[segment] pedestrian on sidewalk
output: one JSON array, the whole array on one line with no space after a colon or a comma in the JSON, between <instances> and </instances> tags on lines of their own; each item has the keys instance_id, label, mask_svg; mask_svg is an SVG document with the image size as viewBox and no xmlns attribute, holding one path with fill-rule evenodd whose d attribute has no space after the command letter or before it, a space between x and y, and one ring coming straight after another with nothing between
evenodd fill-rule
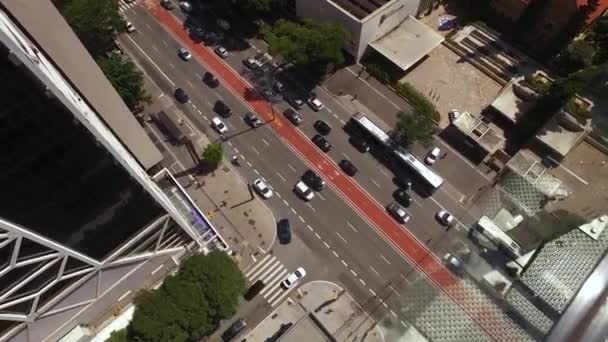
<instances>
[{"instance_id":1,"label":"pedestrian on sidewalk","mask_svg":"<svg viewBox=\"0 0 608 342\"><path fill-rule=\"evenodd\" d=\"M358 94L354 94L351 100L352 101L356 100L358 96Z\"/></svg>"},{"instance_id":2,"label":"pedestrian on sidewalk","mask_svg":"<svg viewBox=\"0 0 608 342\"><path fill-rule=\"evenodd\" d=\"M440 157L440 159L445 159L443 158L447 157L448 153L446 152L444 152Z\"/></svg>"}]
</instances>

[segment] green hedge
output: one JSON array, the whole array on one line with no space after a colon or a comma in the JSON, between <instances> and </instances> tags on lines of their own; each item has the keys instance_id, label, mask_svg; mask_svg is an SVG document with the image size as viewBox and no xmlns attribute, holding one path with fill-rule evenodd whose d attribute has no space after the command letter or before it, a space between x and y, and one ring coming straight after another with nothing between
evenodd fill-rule
<instances>
[{"instance_id":1,"label":"green hedge","mask_svg":"<svg viewBox=\"0 0 608 342\"><path fill-rule=\"evenodd\" d=\"M434 104L423 94L419 91L412 85L406 82L396 86L399 94L407 99L418 112L426 115L432 118L435 122L439 122L441 117Z\"/></svg>"},{"instance_id":2,"label":"green hedge","mask_svg":"<svg viewBox=\"0 0 608 342\"><path fill-rule=\"evenodd\" d=\"M388 72L381 66L377 64L370 64L366 66L366 70L371 76L375 78L379 81L384 84L390 84L391 80Z\"/></svg>"}]
</instances>

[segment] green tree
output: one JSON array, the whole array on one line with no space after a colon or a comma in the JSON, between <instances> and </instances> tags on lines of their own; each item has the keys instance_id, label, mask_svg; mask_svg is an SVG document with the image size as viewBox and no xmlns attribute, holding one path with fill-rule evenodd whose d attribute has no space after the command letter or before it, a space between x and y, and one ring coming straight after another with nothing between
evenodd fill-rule
<instances>
[{"instance_id":1,"label":"green tree","mask_svg":"<svg viewBox=\"0 0 608 342\"><path fill-rule=\"evenodd\" d=\"M409 115L403 112L397 113L398 121L397 121L395 133L402 145L406 147L416 142L420 142L424 145L428 145L432 142L433 136L436 131L436 126L428 115L416 112Z\"/></svg>"},{"instance_id":2,"label":"green tree","mask_svg":"<svg viewBox=\"0 0 608 342\"><path fill-rule=\"evenodd\" d=\"M201 255L196 255L184 262L180 271L180 275L187 279L200 285L209 304L210 310L210 316L213 322L217 322L234 314L238 306L239 297L244 293L246 284L243 275L234 261L225 253L217 250L216 250L205 256Z\"/></svg>"},{"instance_id":3,"label":"green tree","mask_svg":"<svg viewBox=\"0 0 608 342\"><path fill-rule=\"evenodd\" d=\"M150 98L144 88L144 82L143 75L132 62L118 55L113 55L110 57L97 58L97 62L99 66L120 96L129 108L134 109L143 102L150 103Z\"/></svg>"},{"instance_id":4,"label":"green tree","mask_svg":"<svg viewBox=\"0 0 608 342\"><path fill-rule=\"evenodd\" d=\"M172 301L170 297L166 296L160 289L155 291L144 291L137 296L136 301L136 309L129 327L131 337L142 342L171 341L185 341L189 336L188 332L178 324L177 318L183 313Z\"/></svg>"},{"instance_id":5,"label":"green tree","mask_svg":"<svg viewBox=\"0 0 608 342\"><path fill-rule=\"evenodd\" d=\"M117 331L113 331L110 336L105 342L128 342L127 330L126 329L122 329Z\"/></svg>"},{"instance_id":6,"label":"green tree","mask_svg":"<svg viewBox=\"0 0 608 342\"><path fill-rule=\"evenodd\" d=\"M593 64L596 49L594 45L583 40L577 40L570 43L566 49L554 60L553 64L557 72L563 75L569 75Z\"/></svg>"},{"instance_id":7,"label":"green tree","mask_svg":"<svg viewBox=\"0 0 608 342\"><path fill-rule=\"evenodd\" d=\"M118 1L112 0L70 0L63 6L62 11L63 16L85 46L93 56L98 56L102 54L112 46L117 34L125 31L125 23L119 13Z\"/></svg>"},{"instance_id":8,"label":"green tree","mask_svg":"<svg viewBox=\"0 0 608 342\"><path fill-rule=\"evenodd\" d=\"M344 57L342 50L350 39L350 34L345 28L338 24L327 24L307 19L300 23L293 22L280 19L270 28L265 30L263 33L270 46L270 51L281 56L288 62L298 65L310 67L314 72L325 73L329 67L340 64L344 62Z\"/></svg>"},{"instance_id":9,"label":"green tree","mask_svg":"<svg viewBox=\"0 0 608 342\"><path fill-rule=\"evenodd\" d=\"M217 143L212 143L205 146L202 156L204 160L208 165L214 169L219 166L223 159L223 149L221 144Z\"/></svg>"}]
</instances>

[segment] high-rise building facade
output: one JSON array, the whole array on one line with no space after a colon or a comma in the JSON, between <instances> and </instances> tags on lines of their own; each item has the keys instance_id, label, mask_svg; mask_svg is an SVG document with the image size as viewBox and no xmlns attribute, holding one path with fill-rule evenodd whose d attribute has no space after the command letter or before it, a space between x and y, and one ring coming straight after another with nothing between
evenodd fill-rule
<instances>
[{"instance_id":1,"label":"high-rise building facade","mask_svg":"<svg viewBox=\"0 0 608 342\"><path fill-rule=\"evenodd\" d=\"M159 164L162 157L50 0L1 0L0 8L0 190L0 341L56 341L75 327L88 324L113 308L115 304L144 285L150 285L150 279L189 251L215 247L226 248L225 243L179 185Z\"/></svg>"}]
</instances>

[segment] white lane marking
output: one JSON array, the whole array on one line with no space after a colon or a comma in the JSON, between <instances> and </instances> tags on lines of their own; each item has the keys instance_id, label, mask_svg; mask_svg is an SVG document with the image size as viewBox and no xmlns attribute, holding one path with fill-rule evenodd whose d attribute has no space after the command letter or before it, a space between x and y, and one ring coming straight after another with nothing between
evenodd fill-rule
<instances>
[{"instance_id":1,"label":"white lane marking","mask_svg":"<svg viewBox=\"0 0 608 342\"><path fill-rule=\"evenodd\" d=\"M346 122L344 120L340 119L339 118L339 122L343 125L346 125Z\"/></svg>"},{"instance_id":2,"label":"white lane marking","mask_svg":"<svg viewBox=\"0 0 608 342\"><path fill-rule=\"evenodd\" d=\"M149 24L145 23L144 25L150 30L152 30L151 26Z\"/></svg>"},{"instance_id":3,"label":"white lane marking","mask_svg":"<svg viewBox=\"0 0 608 342\"><path fill-rule=\"evenodd\" d=\"M261 153L253 146L251 146L251 148L255 153L259 155Z\"/></svg>"},{"instance_id":4,"label":"white lane marking","mask_svg":"<svg viewBox=\"0 0 608 342\"><path fill-rule=\"evenodd\" d=\"M290 169L295 173L297 173L297 171L292 165L288 163L289 164L287 164Z\"/></svg>"},{"instance_id":5,"label":"white lane marking","mask_svg":"<svg viewBox=\"0 0 608 342\"><path fill-rule=\"evenodd\" d=\"M221 100L224 102L224 98L218 93L216 93L216 96Z\"/></svg>"},{"instance_id":6,"label":"white lane marking","mask_svg":"<svg viewBox=\"0 0 608 342\"><path fill-rule=\"evenodd\" d=\"M127 36L125 37L138 49L140 53L144 55L146 58L160 73L172 86L175 86L175 84L162 70L151 58L150 56L146 54L144 50L131 38L131 37ZM146 24L148 27L150 26Z\"/></svg>"},{"instance_id":7,"label":"white lane marking","mask_svg":"<svg viewBox=\"0 0 608 342\"><path fill-rule=\"evenodd\" d=\"M342 154L342 157L343 155L345 159L350 160L351 160L349 156L344 153L340 153Z\"/></svg>"},{"instance_id":8,"label":"white lane marking","mask_svg":"<svg viewBox=\"0 0 608 342\"><path fill-rule=\"evenodd\" d=\"M303 223L305 223L305 221L303 217L302 216L298 216L299 220Z\"/></svg>"},{"instance_id":9,"label":"white lane marking","mask_svg":"<svg viewBox=\"0 0 608 342\"><path fill-rule=\"evenodd\" d=\"M372 271L378 276L380 276L380 274L375 268L374 269L371 265L369 266Z\"/></svg>"},{"instance_id":10,"label":"white lane marking","mask_svg":"<svg viewBox=\"0 0 608 342\"><path fill-rule=\"evenodd\" d=\"M194 87L193 83L189 81L187 81L187 83L190 87Z\"/></svg>"},{"instance_id":11,"label":"white lane marking","mask_svg":"<svg viewBox=\"0 0 608 342\"><path fill-rule=\"evenodd\" d=\"M317 196L321 199L325 201L327 199L319 193L317 193Z\"/></svg>"},{"instance_id":12,"label":"white lane marking","mask_svg":"<svg viewBox=\"0 0 608 342\"><path fill-rule=\"evenodd\" d=\"M332 108L327 107L325 107L328 112L332 113L334 112L330 109Z\"/></svg>"},{"instance_id":13,"label":"white lane marking","mask_svg":"<svg viewBox=\"0 0 608 342\"><path fill-rule=\"evenodd\" d=\"M286 180L278 171L276 172L279 177L284 182L286 182Z\"/></svg>"},{"instance_id":14,"label":"white lane marking","mask_svg":"<svg viewBox=\"0 0 608 342\"><path fill-rule=\"evenodd\" d=\"M313 208L311 204L307 202L306 204L309 208L315 212L316 212L316 209L314 207Z\"/></svg>"},{"instance_id":15,"label":"white lane marking","mask_svg":"<svg viewBox=\"0 0 608 342\"><path fill-rule=\"evenodd\" d=\"M332 249L332 254L337 258L339 258L339 256L337 252L333 250Z\"/></svg>"},{"instance_id":16,"label":"white lane marking","mask_svg":"<svg viewBox=\"0 0 608 342\"><path fill-rule=\"evenodd\" d=\"M297 215L297 213L295 209L293 208L291 208L291 212L292 211L294 215Z\"/></svg>"},{"instance_id":17,"label":"white lane marking","mask_svg":"<svg viewBox=\"0 0 608 342\"><path fill-rule=\"evenodd\" d=\"M278 198L282 198L282 195L279 193L275 191L275 193Z\"/></svg>"},{"instance_id":18,"label":"white lane marking","mask_svg":"<svg viewBox=\"0 0 608 342\"><path fill-rule=\"evenodd\" d=\"M251 273L262 265L264 264L264 263L267 259L273 257L269 254L268 254L259 262L250 266L248 267L250 268L245 269L245 277L248 277Z\"/></svg>"},{"instance_id":19,"label":"white lane marking","mask_svg":"<svg viewBox=\"0 0 608 342\"><path fill-rule=\"evenodd\" d=\"M287 270L283 268L279 268L276 270L281 272L271 277L270 278L266 284L272 284L278 280L279 279L283 277L287 274ZM266 293L271 292L270 290L272 290L276 289L277 285L280 285L280 282L276 282L275 286L268 286L263 289L259 294L263 295Z\"/></svg>"},{"instance_id":20,"label":"white lane marking","mask_svg":"<svg viewBox=\"0 0 608 342\"><path fill-rule=\"evenodd\" d=\"M391 285L387 286L396 294L400 297L401 296Z\"/></svg>"},{"instance_id":21,"label":"white lane marking","mask_svg":"<svg viewBox=\"0 0 608 342\"><path fill-rule=\"evenodd\" d=\"M252 167L252 164L249 162L247 162L247 165L250 167Z\"/></svg>"},{"instance_id":22,"label":"white lane marking","mask_svg":"<svg viewBox=\"0 0 608 342\"><path fill-rule=\"evenodd\" d=\"M258 170L257 169L253 169L254 173L256 173L259 177L260 174Z\"/></svg>"},{"instance_id":23,"label":"white lane marking","mask_svg":"<svg viewBox=\"0 0 608 342\"><path fill-rule=\"evenodd\" d=\"M381 259L383 259L386 263L390 265L392 263L382 254L380 254Z\"/></svg>"},{"instance_id":24,"label":"white lane marking","mask_svg":"<svg viewBox=\"0 0 608 342\"><path fill-rule=\"evenodd\" d=\"M335 119L339 120L339 117L334 113L333 115Z\"/></svg>"},{"instance_id":25,"label":"white lane marking","mask_svg":"<svg viewBox=\"0 0 608 342\"><path fill-rule=\"evenodd\" d=\"M267 141L263 138L261 139L262 141L266 146L270 146L271 145L267 142L269 141Z\"/></svg>"},{"instance_id":26,"label":"white lane marking","mask_svg":"<svg viewBox=\"0 0 608 342\"><path fill-rule=\"evenodd\" d=\"M408 328L408 325L402 320L401 319L400 323L403 327Z\"/></svg>"},{"instance_id":27,"label":"white lane marking","mask_svg":"<svg viewBox=\"0 0 608 342\"><path fill-rule=\"evenodd\" d=\"M377 182L372 178L370 178L371 182L379 188L381 188L380 184Z\"/></svg>"},{"instance_id":28,"label":"white lane marking","mask_svg":"<svg viewBox=\"0 0 608 342\"><path fill-rule=\"evenodd\" d=\"M324 241L323 243L327 249L330 249L331 247L328 243Z\"/></svg>"},{"instance_id":29,"label":"white lane marking","mask_svg":"<svg viewBox=\"0 0 608 342\"><path fill-rule=\"evenodd\" d=\"M271 267L276 259L276 256L273 256L268 262L264 263L262 267L258 269L254 272L249 274L247 277L247 278L251 280L256 279L259 274L260 274L269 267Z\"/></svg>"},{"instance_id":30,"label":"white lane marking","mask_svg":"<svg viewBox=\"0 0 608 342\"><path fill-rule=\"evenodd\" d=\"M199 79L202 79L202 76L198 73L195 72L195 76Z\"/></svg>"},{"instance_id":31,"label":"white lane marking","mask_svg":"<svg viewBox=\"0 0 608 342\"><path fill-rule=\"evenodd\" d=\"M384 308L388 308L388 305L381 299L378 300L382 303L382 304Z\"/></svg>"},{"instance_id":32,"label":"white lane marking","mask_svg":"<svg viewBox=\"0 0 608 342\"><path fill-rule=\"evenodd\" d=\"M309 225L307 225L307 227L311 232L315 230Z\"/></svg>"},{"instance_id":33,"label":"white lane marking","mask_svg":"<svg viewBox=\"0 0 608 342\"><path fill-rule=\"evenodd\" d=\"M397 317L396 313L392 310L390 310L391 315L395 318L397 318Z\"/></svg>"},{"instance_id":34,"label":"white lane marking","mask_svg":"<svg viewBox=\"0 0 608 342\"><path fill-rule=\"evenodd\" d=\"M348 267L348 265L342 258L341 263L346 267Z\"/></svg>"},{"instance_id":35,"label":"white lane marking","mask_svg":"<svg viewBox=\"0 0 608 342\"><path fill-rule=\"evenodd\" d=\"M372 295L372 296L377 297L377 294L372 289L368 289L369 291Z\"/></svg>"},{"instance_id":36,"label":"white lane marking","mask_svg":"<svg viewBox=\"0 0 608 342\"><path fill-rule=\"evenodd\" d=\"M365 287L366 285L366 283L363 279L359 278L359 280Z\"/></svg>"},{"instance_id":37,"label":"white lane marking","mask_svg":"<svg viewBox=\"0 0 608 342\"><path fill-rule=\"evenodd\" d=\"M339 233L337 231L336 233L341 240L343 240L344 243L348 244L347 240Z\"/></svg>"},{"instance_id":38,"label":"white lane marking","mask_svg":"<svg viewBox=\"0 0 608 342\"><path fill-rule=\"evenodd\" d=\"M385 176L390 178L391 176L385 171L381 168L379 170L384 176L385 174Z\"/></svg>"},{"instance_id":39,"label":"white lane marking","mask_svg":"<svg viewBox=\"0 0 608 342\"><path fill-rule=\"evenodd\" d=\"M353 231L357 233L358 232L356 228L348 221L346 221L347 226L349 226Z\"/></svg>"},{"instance_id":40,"label":"white lane marking","mask_svg":"<svg viewBox=\"0 0 608 342\"><path fill-rule=\"evenodd\" d=\"M315 231L315 236L319 239L321 239L321 236L317 233Z\"/></svg>"},{"instance_id":41,"label":"white lane marking","mask_svg":"<svg viewBox=\"0 0 608 342\"><path fill-rule=\"evenodd\" d=\"M175 65L171 63L168 63L168 64L171 68L175 69Z\"/></svg>"},{"instance_id":42,"label":"white lane marking","mask_svg":"<svg viewBox=\"0 0 608 342\"><path fill-rule=\"evenodd\" d=\"M283 200L284 204L288 207L289 207L289 203L284 199Z\"/></svg>"},{"instance_id":43,"label":"white lane marking","mask_svg":"<svg viewBox=\"0 0 608 342\"><path fill-rule=\"evenodd\" d=\"M167 42L164 40L162 40L163 44L167 47L169 46Z\"/></svg>"},{"instance_id":44,"label":"white lane marking","mask_svg":"<svg viewBox=\"0 0 608 342\"><path fill-rule=\"evenodd\" d=\"M353 270L351 268L350 272L354 275L352 276L357 277L357 273Z\"/></svg>"}]
</instances>

